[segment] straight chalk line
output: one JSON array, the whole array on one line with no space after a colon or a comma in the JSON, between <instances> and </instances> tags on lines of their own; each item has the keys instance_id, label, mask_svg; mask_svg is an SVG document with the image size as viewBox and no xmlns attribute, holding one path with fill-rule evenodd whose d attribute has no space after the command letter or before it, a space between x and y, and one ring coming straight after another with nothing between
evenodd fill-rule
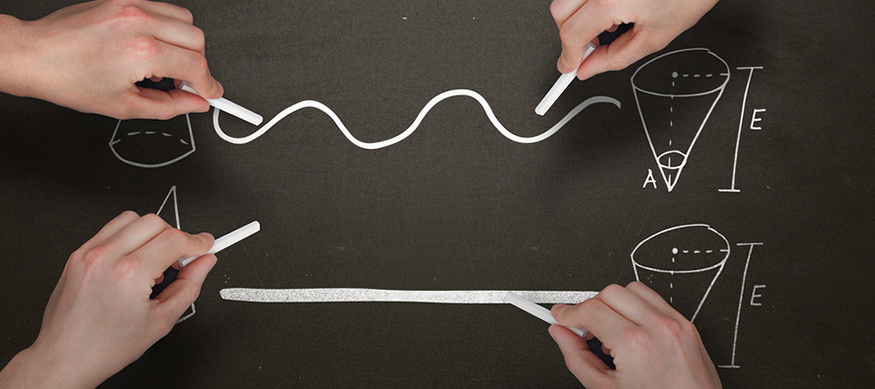
<instances>
[{"instance_id":1,"label":"straight chalk line","mask_svg":"<svg viewBox=\"0 0 875 389\"><path fill-rule=\"evenodd\" d=\"M362 302L396 302L452 304L506 304L505 297L507 290L401 290L354 288L273 289L247 288L228 288L220 290L221 299L232 301L268 303L311 303ZM511 291L538 304L575 304L596 296L599 292L591 291Z\"/></svg>"}]
</instances>

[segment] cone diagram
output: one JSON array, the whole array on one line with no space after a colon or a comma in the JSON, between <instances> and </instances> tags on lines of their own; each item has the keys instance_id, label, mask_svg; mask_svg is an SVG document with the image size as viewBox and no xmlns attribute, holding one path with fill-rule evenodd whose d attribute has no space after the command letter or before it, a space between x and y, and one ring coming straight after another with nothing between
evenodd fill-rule
<instances>
[{"instance_id":1,"label":"cone diagram","mask_svg":"<svg viewBox=\"0 0 875 389\"><path fill-rule=\"evenodd\" d=\"M688 160L693 147L711 113L722 95L730 76L728 66L724 60L704 47L673 51L659 56L647 62L636 70L631 80L638 110L654 157L669 192L673 190Z\"/></svg>"},{"instance_id":2,"label":"cone diagram","mask_svg":"<svg viewBox=\"0 0 875 389\"><path fill-rule=\"evenodd\" d=\"M688 224L665 229L645 239L637 245L631 254L636 280L644 283L659 294L684 316L694 321L724 267L730 253L730 247L727 239L721 234L707 224Z\"/></svg>"}]
</instances>

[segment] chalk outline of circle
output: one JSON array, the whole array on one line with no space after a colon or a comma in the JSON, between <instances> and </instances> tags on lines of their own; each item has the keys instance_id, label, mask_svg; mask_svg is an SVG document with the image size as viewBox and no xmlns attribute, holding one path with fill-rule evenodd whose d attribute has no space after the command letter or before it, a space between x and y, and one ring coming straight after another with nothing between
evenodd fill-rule
<instances>
[{"instance_id":1,"label":"chalk outline of circle","mask_svg":"<svg viewBox=\"0 0 875 389\"><path fill-rule=\"evenodd\" d=\"M729 257L731 250L728 240L718 231L707 224L699 223L694 224L689 224L672 227L655 233L643 240L635 247L630 255L636 275L636 279L638 279L637 268L639 268L659 273L678 274L685 274L705 272L723 266ZM668 232L691 227L704 227L718 236L725 242L726 246L725 254L722 260L713 265L704 268L688 270L668 270L642 265L635 260L634 254L644 243L657 236Z\"/></svg>"},{"instance_id":2,"label":"chalk outline of circle","mask_svg":"<svg viewBox=\"0 0 875 389\"><path fill-rule=\"evenodd\" d=\"M655 96L666 97L693 97L704 96L715 92L724 90L730 78L730 70L727 62L707 48L689 48L672 51L655 57L639 67L631 77L631 81L633 88L643 93ZM662 93L647 90L635 84L635 78L639 71L655 61L659 60L664 57L690 51L704 51L708 54L716 58L725 66L726 72L724 73L717 73L725 78L719 86L703 92L680 94Z\"/></svg>"}]
</instances>

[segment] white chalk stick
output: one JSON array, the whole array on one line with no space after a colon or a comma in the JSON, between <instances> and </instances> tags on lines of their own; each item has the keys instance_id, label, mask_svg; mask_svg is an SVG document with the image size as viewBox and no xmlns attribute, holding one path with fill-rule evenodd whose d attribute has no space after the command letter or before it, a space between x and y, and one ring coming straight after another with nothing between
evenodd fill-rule
<instances>
[{"instance_id":1,"label":"white chalk stick","mask_svg":"<svg viewBox=\"0 0 875 389\"><path fill-rule=\"evenodd\" d=\"M213 246L206 254L214 254L252 235L260 230L260 224L258 221L254 221L215 240ZM190 257L188 258L182 258L178 260L180 267L183 267L187 265L198 257Z\"/></svg>"},{"instance_id":2,"label":"white chalk stick","mask_svg":"<svg viewBox=\"0 0 875 389\"><path fill-rule=\"evenodd\" d=\"M260 115L243 107L224 98L220 98L216 99L209 99L205 98L211 106L222 111L226 112L250 123L257 126L263 122L263 117ZM185 80L180 85L180 90L200 96Z\"/></svg>"},{"instance_id":3,"label":"white chalk stick","mask_svg":"<svg viewBox=\"0 0 875 389\"><path fill-rule=\"evenodd\" d=\"M519 295L512 292L507 292L504 298L505 301L531 314L550 324L559 324L552 315L551 311ZM587 335L587 330L584 328L565 327L573 332L583 338Z\"/></svg>"},{"instance_id":4,"label":"white chalk stick","mask_svg":"<svg viewBox=\"0 0 875 389\"><path fill-rule=\"evenodd\" d=\"M537 115L542 116L546 113L564 91L576 77L577 69L570 72L562 74L538 105L535 110ZM581 63L598 47L593 43L589 41L586 45L584 54Z\"/></svg>"}]
</instances>

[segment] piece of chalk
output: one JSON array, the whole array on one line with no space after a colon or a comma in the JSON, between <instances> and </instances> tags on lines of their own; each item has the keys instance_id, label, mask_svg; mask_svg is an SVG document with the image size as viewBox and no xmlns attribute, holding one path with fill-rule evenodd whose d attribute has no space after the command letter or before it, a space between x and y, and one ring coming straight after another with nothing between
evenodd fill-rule
<instances>
[{"instance_id":1,"label":"piece of chalk","mask_svg":"<svg viewBox=\"0 0 875 389\"><path fill-rule=\"evenodd\" d=\"M537 115L542 116L546 113L564 91L576 77L577 69L570 72L562 74L545 96L536 107L535 111ZM597 47L594 43L587 42L581 64Z\"/></svg>"},{"instance_id":2,"label":"piece of chalk","mask_svg":"<svg viewBox=\"0 0 875 389\"><path fill-rule=\"evenodd\" d=\"M260 115L243 107L224 98L220 98L216 99L209 99L205 98L211 106L222 111L226 112L250 123L257 126L263 122L263 117ZM200 96L186 81L182 81L179 88L180 90Z\"/></svg>"},{"instance_id":3,"label":"piece of chalk","mask_svg":"<svg viewBox=\"0 0 875 389\"><path fill-rule=\"evenodd\" d=\"M227 234L219 238L215 239L213 246L206 254L215 254L224 249L252 235L260 230L260 224L258 221L254 221ZM182 258L178 260L180 267L183 267L199 257L190 257L188 258Z\"/></svg>"},{"instance_id":4,"label":"piece of chalk","mask_svg":"<svg viewBox=\"0 0 875 389\"><path fill-rule=\"evenodd\" d=\"M552 315L551 311L513 292L507 292L504 299L507 302L533 315L550 324L559 324ZM581 328L565 327L567 328L582 338L586 336L587 332L586 328Z\"/></svg>"}]
</instances>

